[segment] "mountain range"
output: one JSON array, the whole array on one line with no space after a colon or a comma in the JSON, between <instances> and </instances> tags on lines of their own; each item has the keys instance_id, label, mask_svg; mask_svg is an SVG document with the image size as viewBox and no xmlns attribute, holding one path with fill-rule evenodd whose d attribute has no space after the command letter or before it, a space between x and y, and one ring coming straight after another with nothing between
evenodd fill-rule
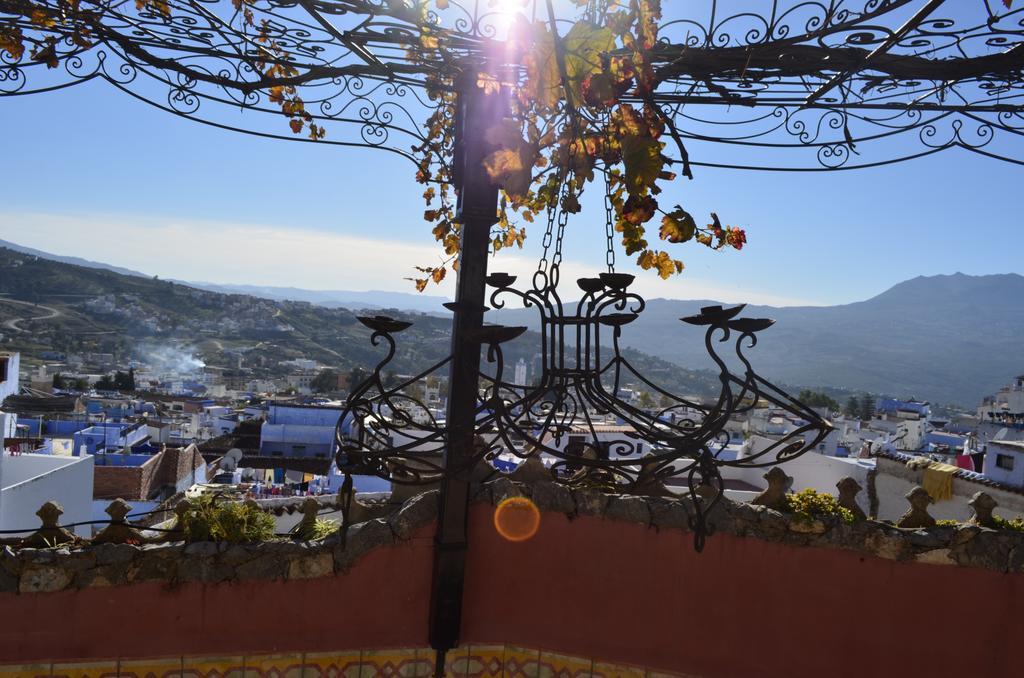
<instances>
[{"instance_id":1,"label":"mountain range","mask_svg":"<svg viewBox=\"0 0 1024 678\"><path fill-rule=\"evenodd\" d=\"M759 334L759 344L748 353L760 373L776 382L830 390L859 391L972 406L1024 371L1024 276L1013 274L971 276L960 273L909 279L870 299L850 304L816 307L747 306L743 316L773 318L777 324ZM678 318L694 314L703 306L721 305L713 300L673 300L650 299L643 314L624 329L621 345L683 368L691 376L713 367L705 351L700 329L681 323ZM315 291L281 287L183 283L193 287L227 295L261 298L288 305L297 300L340 313L346 309L389 308L438 314L443 298L390 292ZM538 328L536 312L528 308L489 312L487 321ZM16 246L11 248L46 259L130 276L147 277L143 274L83 260L60 257ZM347 323L353 314L345 312Z\"/></svg>"},{"instance_id":2,"label":"mountain range","mask_svg":"<svg viewBox=\"0 0 1024 678\"><path fill-rule=\"evenodd\" d=\"M177 361L232 369L245 367L264 377L294 369L281 363L303 357L342 371L375 366L387 351L384 341L371 342L371 331L358 322L358 316L376 314L297 301L268 299L252 295L214 292L171 281L119 273L96 266L77 265L0 247L0 347L35 358L45 351L112 353L124 360L133 357L152 364L156 355L165 363L169 351ZM450 316L389 309L384 313L412 324L397 337L397 352L385 371L400 374L416 374L447 358L451 349ZM668 361L630 350L629 359L663 386L684 394L710 394L716 386L711 372L688 370ZM509 370L521 359L532 363L540 341L539 335L529 332L502 346Z\"/></svg>"},{"instance_id":3,"label":"mountain range","mask_svg":"<svg viewBox=\"0 0 1024 678\"><path fill-rule=\"evenodd\" d=\"M227 294L241 294L279 301L303 301L331 308L366 309L381 309L390 308L428 313L446 313L443 304L451 300L445 297L420 294L374 290L366 291L340 290L311 290L289 287L231 284L178 280L174 282L205 290ZM77 257L56 255L0 239L0 247L49 260L93 269L109 271L123 275L148 278L153 276L133 270Z\"/></svg>"},{"instance_id":4,"label":"mountain range","mask_svg":"<svg viewBox=\"0 0 1024 678\"><path fill-rule=\"evenodd\" d=\"M746 306L743 317L775 319L775 325L758 334L758 345L747 353L758 372L773 380L810 387L829 387L972 406L1024 371L1024 276L1013 274L973 276L960 273L913 278L863 302L823 307L792 307ZM711 366L703 344L703 329L682 323L679 319L697 313L702 306L721 305L718 301L652 299L638 319L624 328L621 344L694 370ZM536 326L535 313L527 309L502 311L502 323Z\"/></svg>"}]
</instances>

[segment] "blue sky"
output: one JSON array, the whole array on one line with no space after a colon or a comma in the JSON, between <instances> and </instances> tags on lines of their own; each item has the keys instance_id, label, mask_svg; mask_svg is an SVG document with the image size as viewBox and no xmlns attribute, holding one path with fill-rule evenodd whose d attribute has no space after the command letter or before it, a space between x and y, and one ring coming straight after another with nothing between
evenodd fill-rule
<instances>
[{"instance_id":1,"label":"blue sky","mask_svg":"<svg viewBox=\"0 0 1024 678\"><path fill-rule=\"evenodd\" d=\"M80 256L180 279L332 289L379 289L410 291L411 266L437 260L410 162L381 152L259 139L214 129L160 112L99 82L42 95L0 98L5 163L0 164L0 238L60 254ZM695 181L678 180L663 196L662 203L683 205L700 218L715 210L725 223L747 228L749 244L742 252L709 252L695 246L678 250L688 269L668 284L641 272L641 291L646 295L780 304L832 304L863 300L915 275L1021 272L1024 231L1018 224L1024 169L957 150L880 169L818 174L755 173L697 168ZM570 222L566 257L571 274L595 271L603 264L603 211L590 208ZM498 256L491 268L526 271L539 248L540 232L534 226L525 252ZM620 269L631 268L620 252Z\"/></svg>"}]
</instances>

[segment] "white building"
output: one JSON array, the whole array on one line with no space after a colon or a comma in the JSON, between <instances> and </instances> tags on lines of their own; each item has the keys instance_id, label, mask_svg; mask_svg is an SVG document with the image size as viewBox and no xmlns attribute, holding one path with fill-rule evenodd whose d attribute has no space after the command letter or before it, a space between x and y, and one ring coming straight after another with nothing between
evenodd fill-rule
<instances>
[{"instance_id":1,"label":"white building","mask_svg":"<svg viewBox=\"0 0 1024 678\"><path fill-rule=\"evenodd\" d=\"M1013 487L1024 487L1024 441L1010 440L992 440L988 442L985 458L983 473L988 479Z\"/></svg>"},{"instance_id":2,"label":"white building","mask_svg":"<svg viewBox=\"0 0 1024 678\"><path fill-rule=\"evenodd\" d=\"M30 534L42 524L36 514L44 502L52 500L59 502L64 508L61 524L90 521L93 489L93 456L70 457L45 454L8 454L4 444L4 436L0 436L0 531L26 529L25 535ZM73 529L78 535L86 537L91 535L91 525L84 525Z\"/></svg>"},{"instance_id":3,"label":"white building","mask_svg":"<svg viewBox=\"0 0 1024 678\"><path fill-rule=\"evenodd\" d=\"M9 396L18 394L19 386L20 353L0 353L0 405Z\"/></svg>"},{"instance_id":4,"label":"white building","mask_svg":"<svg viewBox=\"0 0 1024 678\"><path fill-rule=\"evenodd\" d=\"M525 359L520 358L515 367L514 383L518 385L523 385L527 384L527 364Z\"/></svg>"}]
</instances>

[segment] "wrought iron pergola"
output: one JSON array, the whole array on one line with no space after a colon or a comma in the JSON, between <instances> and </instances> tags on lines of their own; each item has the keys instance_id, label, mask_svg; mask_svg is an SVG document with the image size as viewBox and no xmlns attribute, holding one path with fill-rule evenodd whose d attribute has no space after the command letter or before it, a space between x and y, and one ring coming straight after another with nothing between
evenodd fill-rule
<instances>
[{"instance_id":1,"label":"wrought iron pergola","mask_svg":"<svg viewBox=\"0 0 1024 678\"><path fill-rule=\"evenodd\" d=\"M509 86L522 79L523 65L506 41L516 13L563 36L580 20L597 22L619 2L592 0L584 5L556 0L0 0L0 95L19 96L100 80L159 109L213 126L268 138L388 150L424 169L416 150L429 141L424 126L437 107L437 91L457 96L448 145L432 162L449 164L458 198L459 244L451 355L406 382L388 388L382 377L406 322L382 317L361 319L388 352L366 381L353 389L338 434L338 466L349 477L363 472L414 485L441 484L441 501L432 602L431 643L440 655L458 644L470 479L489 459L546 460L552 480L617 492L657 492L661 481L681 476L691 496L696 547L704 545L707 513L723 494L722 467L777 465L812 448L830 432L829 422L758 375L746 354L771 321L741 317L742 308L708 308L683 322L706 327L705 346L719 373L720 393L707 404L676 396L641 374L619 350L620 331L642 313L645 302L629 289L633 276L616 271L611 231L606 272L577 280L567 302L560 284L561 241L569 211L551 207L538 272L522 288L510 274L487 272L491 228L495 223L500 189L482 168L493 146L484 132L508 113ZM920 158L953 148L1021 165L1024 134L1024 11L1000 0L768 0L735 3L706 0L700 3L667 3L650 56L656 86L651 93L622 93L620 102L655 107L667 127L669 161L688 177L701 167L803 172L855 169ZM512 383L501 347L526 329L483 324L486 304L499 309L509 298L539 312L542 372L538 384ZM738 458L722 457L728 418L764 405L783 410L800 423L792 432L756 454ZM441 418L411 394L413 383L447 372L447 412ZM663 399L658 409L639 408L621 395L625 381L642 384ZM564 126L593 113L564 99L553 124ZM302 131L313 129L309 137L288 134L282 112ZM480 73L493 75L501 87L481 87ZM301 106L282 100L282 92L301 92ZM14 47L15 37L28 39L24 53ZM610 421L621 434L604 435Z\"/></svg>"}]
</instances>

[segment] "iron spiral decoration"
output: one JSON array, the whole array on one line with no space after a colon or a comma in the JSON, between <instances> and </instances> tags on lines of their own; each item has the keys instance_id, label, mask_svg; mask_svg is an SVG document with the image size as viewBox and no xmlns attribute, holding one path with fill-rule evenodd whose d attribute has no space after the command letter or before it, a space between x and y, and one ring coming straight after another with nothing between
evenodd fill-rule
<instances>
[{"instance_id":1,"label":"iron spiral decoration","mask_svg":"<svg viewBox=\"0 0 1024 678\"><path fill-rule=\"evenodd\" d=\"M737 12L735 3L706 0L699 3L666 3L654 59L658 85L652 96L689 150L689 165L753 170L828 171L872 167L958 149L1021 165L1023 137L1024 7L1009 9L995 0L941 3L923 12L923 0L750 0ZM0 0L0 23L40 42L54 38L52 60L42 61L0 49L0 96L21 96L99 79L158 108L214 126L266 137L314 142L281 129L281 110L271 102L261 73L253 26L266 26L266 36L281 48L312 120L329 132L319 144L385 149L417 162L410 149L423 141L423 124L434 107L425 92L427 81L453 81L458 62L498 62L511 20L488 0L447 0L442 10L431 0L257 0L245 4L254 17L251 27L239 23L239 8L224 0L167 0L167 15L125 0L80 0L75 6L88 15L92 41L87 47L59 28L34 23L19 10L22 0ZM423 35L443 36L454 57L448 63L414 58ZM526 20L544 20L546 0L527 0L519 10ZM33 0L41 7L63 12L68 0ZM595 0L588 11L598 13L604 5ZM491 64L515 71L521 64ZM555 22L569 30L568 16Z\"/></svg>"},{"instance_id":2,"label":"iron spiral decoration","mask_svg":"<svg viewBox=\"0 0 1024 678\"><path fill-rule=\"evenodd\" d=\"M625 358L619 344L623 327L635 321L644 310L644 300L629 289L634 276L612 272L577 280L580 300L566 305L558 293L558 264L553 264L524 291L513 287L517 277L501 272L488 275L491 307L501 308L508 297L539 313L541 373L535 384L516 383L508 378L502 345L524 334L526 327L484 326L481 337L488 369L480 371L475 453L462 468L444 467L441 462L447 434L445 425L415 393L421 391L423 382L446 366L450 358L388 388L381 377L395 353L396 336L410 324L385 317L359 318L372 331L371 342L386 344L387 354L363 383L353 389L339 422L337 463L351 489L351 475L372 474L399 484L433 485L447 475L470 473L483 480L532 460L542 462L550 480L574 487L593 487L609 493L675 494L665 483L690 496L696 548L701 549L711 529L706 516L724 494L722 467L765 467L782 463L816 447L833 428L825 419L757 374L746 354L773 320L739 317L745 306L704 308L699 314L680 321L705 328L705 347L718 372L720 391L710 402L697 402L674 394L648 379ZM720 456L730 439L724 428L732 416L766 406L789 413L800 425L755 454L734 458ZM658 408L641 408L624 397L620 388L626 381L642 384L662 399ZM742 369L731 369L722 350L732 351Z\"/></svg>"}]
</instances>

